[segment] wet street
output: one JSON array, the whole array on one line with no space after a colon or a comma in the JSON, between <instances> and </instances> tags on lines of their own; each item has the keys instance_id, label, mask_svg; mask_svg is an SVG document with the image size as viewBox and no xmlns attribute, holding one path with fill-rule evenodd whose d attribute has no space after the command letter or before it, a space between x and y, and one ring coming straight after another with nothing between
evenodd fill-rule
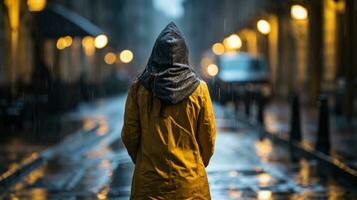
<instances>
[{"instance_id":1,"label":"wet street","mask_svg":"<svg viewBox=\"0 0 357 200\"><path fill-rule=\"evenodd\" d=\"M151 174L148 164L155 158L165 166L170 165L170 170L154 167L157 172L174 178L159 186L148 174L149 185L139 176L136 186L141 190L147 186L151 192L158 190L171 197L183 177L189 181L202 176L203 166L192 165L201 155L207 174L212 200L311 200L327 199L332 200L357 200L357 55L357 0L141 0L0 0L0 200L130 200L132 178L135 166L131 159L137 152L136 145L141 137L142 157L152 157L136 165L140 172ZM218 126L213 157L208 164L208 157L212 155L213 118ZM207 196L207 192L181 190L184 196ZM127 94L128 98L125 132L121 138ZM183 184L208 185L204 180ZM196 136L180 134L189 131L198 132ZM142 134L137 136L138 117ZM186 152L193 148L197 150L191 156ZM131 152L129 157L123 141ZM152 120L159 122L152 127ZM193 124L196 120L199 125L195 128ZM213 103L213 107L208 100L209 95Z\"/></svg>"},{"instance_id":2,"label":"wet street","mask_svg":"<svg viewBox=\"0 0 357 200\"><path fill-rule=\"evenodd\" d=\"M83 127L79 130L68 136L59 143L38 153L48 160L45 164L35 168L28 174L1 195L0 199L119 199L129 199L130 188L133 165L120 140L120 132L123 120L125 97L119 96L91 103L83 104L76 110L64 116L70 121L83 121ZM292 159L288 146L264 137L257 129L235 119L234 113L229 109L216 104L214 107L218 129L215 153L207 170L209 179L212 198L216 200L235 199L357 199L357 188L347 184L343 184L320 172L323 167L316 161L302 158Z\"/></svg>"}]
</instances>

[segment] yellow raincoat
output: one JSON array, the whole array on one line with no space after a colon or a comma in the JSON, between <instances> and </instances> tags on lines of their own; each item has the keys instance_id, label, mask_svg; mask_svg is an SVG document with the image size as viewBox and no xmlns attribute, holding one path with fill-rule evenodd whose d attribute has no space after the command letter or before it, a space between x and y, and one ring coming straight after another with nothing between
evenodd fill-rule
<instances>
[{"instance_id":1,"label":"yellow raincoat","mask_svg":"<svg viewBox=\"0 0 357 200\"><path fill-rule=\"evenodd\" d=\"M162 115L160 112L161 102L158 98L150 96L151 92L141 85L137 80L131 87L127 96L124 119L124 125L122 131L122 140L126 147L130 156L135 164L131 194L131 199L166 199L170 200L179 199L210 199L209 187L205 169L209 162L214 150L215 136L216 132L214 116L209 92L205 82L201 81L193 93L187 98L176 104L170 105L166 105ZM152 108L148 107L150 98L152 98Z\"/></svg>"}]
</instances>

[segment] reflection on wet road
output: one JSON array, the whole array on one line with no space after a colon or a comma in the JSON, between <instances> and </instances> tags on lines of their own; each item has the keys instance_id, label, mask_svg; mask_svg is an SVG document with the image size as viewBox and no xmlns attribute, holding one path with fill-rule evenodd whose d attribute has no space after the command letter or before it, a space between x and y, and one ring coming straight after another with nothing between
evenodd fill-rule
<instances>
[{"instance_id":1,"label":"reflection on wet road","mask_svg":"<svg viewBox=\"0 0 357 200\"><path fill-rule=\"evenodd\" d=\"M52 156L47 164L33 171L21 181L7 191L5 196L14 199L129 199L130 188L133 166L120 141L120 132L122 121L124 97L117 97L93 104L83 105L78 111L68 115L70 119L83 120L83 131L73 134L51 150ZM234 115L222 106L214 105L218 128L217 140L215 153L207 170L213 199L221 200L228 199L336 199L357 198L357 189L335 182L331 178L319 173L320 166L317 162L300 158L293 161L288 148L263 137L255 130L241 122L234 120Z\"/></svg>"}]
</instances>

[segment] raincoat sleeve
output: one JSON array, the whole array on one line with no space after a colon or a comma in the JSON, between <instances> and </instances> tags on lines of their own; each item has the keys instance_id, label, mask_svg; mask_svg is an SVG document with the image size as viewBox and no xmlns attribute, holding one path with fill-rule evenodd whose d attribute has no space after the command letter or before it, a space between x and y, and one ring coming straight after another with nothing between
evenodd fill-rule
<instances>
[{"instance_id":1,"label":"raincoat sleeve","mask_svg":"<svg viewBox=\"0 0 357 200\"><path fill-rule=\"evenodd\" d=\"M124 116L124 123L121 134L121 138L133 162L135 163L137 154L138 148L140 144L140 138L141 132L139 116L139 111L137 103L136 90L137 83L134 83L129 90L128 95L126 100Z\"/></svg>"},{"instance_id":2,"label":"raincoat sleeve","mask_svg":"<svg viewBox=\"0 0 357 200\"><path fill-rule=\"evenodd\" d=\"M200 149L200 153L202 157L204 165L207 167L209 163L211 156L213 155L216 135L216 128L213 110L212 104L210 96L207 85L205 84L204 83L203 92L203 104L200 111L199 115L198 126L198 131L197 138Z\"/></svg>"}]
</instances>

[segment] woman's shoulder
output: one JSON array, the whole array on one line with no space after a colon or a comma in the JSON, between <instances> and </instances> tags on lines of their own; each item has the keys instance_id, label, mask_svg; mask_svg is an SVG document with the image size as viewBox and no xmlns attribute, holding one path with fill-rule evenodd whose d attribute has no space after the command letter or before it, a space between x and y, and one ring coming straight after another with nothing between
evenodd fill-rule
<instances>
[{"instance_id":1,"label":"woman's shoulder","mask_svg":"<svg viewBox=\"0 0 357 200\"><path fill-rule=\"evenodd\" d=\"M209 93L207 84L204 80L200 80L200 83L196 89L193 93L194 96L201 97L201 98L207 95L207 93Z\"/></svg>"},{"instance_id":2,"label":"woman's shoulder","mask_svg":"<svg viewBox=\"0 0 357 200\"><path fill-rule=\"evenodd\" d=\"M207 83L203 80L200 80L200 85L198 86L204 89L208 89Z\"/></svg>"},{"instance_id":3,"label":"woman's shoulder","mask_svg":"<svg viewBox=\"0 0 357 200\"><path fill-rule=\"evenodd\" d=\"M129 93L131 93L135 95L136 96L141 93L146 93L144 94L148 93L148 90L143 86L144 85L140 83L140 80L136 79L134 80L133 80L129 88Z\"/></svg>"}]
</instances>

